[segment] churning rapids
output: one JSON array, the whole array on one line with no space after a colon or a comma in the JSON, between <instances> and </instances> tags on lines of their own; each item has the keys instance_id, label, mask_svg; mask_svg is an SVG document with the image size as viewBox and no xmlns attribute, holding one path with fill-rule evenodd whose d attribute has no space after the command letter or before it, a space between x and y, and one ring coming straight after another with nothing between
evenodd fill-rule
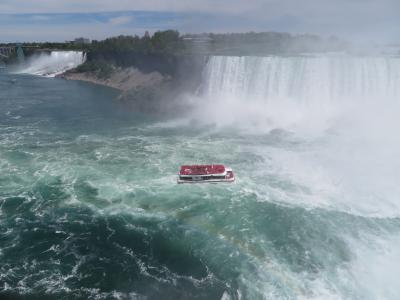
<instances>
[{"instance_id":1,"label":"churning rapids","mask_svg":"<svg viewBox=\"0 0 400 300\"><path fill-rule=\"evenodd\" d=\"M315 57L211 57L207 63L202 84L197 95L187 100L196 107L188 118L163 120L137 113L126 112L123 105L111 100L116 96L113 90L82 83L24 75L0 74L0 294L12 298L53 299L398 299L400 289L397 278L400 274L400 136L397 131L400 125L400 58L385 57L319 56ZM225 163L236 171L237 183L229 185L177 185L175 175L181 163Z\"/></svg>"}]
</instances>

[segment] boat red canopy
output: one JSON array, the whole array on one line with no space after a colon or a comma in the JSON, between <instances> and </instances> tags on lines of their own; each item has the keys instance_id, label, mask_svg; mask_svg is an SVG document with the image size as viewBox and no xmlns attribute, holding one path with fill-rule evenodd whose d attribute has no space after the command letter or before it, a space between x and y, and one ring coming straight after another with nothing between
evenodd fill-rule
<instances>
[{"instance_id":1,"label":"boat red canopy","mask_svg":"<svg viewBox=\"0 0 400 300\"><path fill-rule=\"evenodd\" d=\"M226 171L224 165L182 165L180 171L180 175L201 175L218 174L222 174Z\"/></svg>"}]
</instances>

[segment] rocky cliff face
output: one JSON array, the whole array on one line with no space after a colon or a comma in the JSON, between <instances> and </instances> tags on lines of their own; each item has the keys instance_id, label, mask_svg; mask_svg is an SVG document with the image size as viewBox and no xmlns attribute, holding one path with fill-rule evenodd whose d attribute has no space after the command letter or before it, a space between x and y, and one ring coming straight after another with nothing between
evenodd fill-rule
<instances>
[{"instance_id":1,"label":"rocky cliff face","mask_svg":"<svg viewBox=\"0 0 400 300\"><path fill-rule=\"evenodd\" d=\"M180 60L175 61L175 65L172 72L165 72L165 65L159 65L159 72L153 62L151 66L151 71L146 72L145 69L133 67L124 68L118 67L113 69L112 73L106 78L99 77L95 72L80 72L73 70L64 73L61 77L70 80L79 80L107 86L122 91L118 99L123 102L130 108L134 110L150 113L159 113L170 112L179 113L186 109L182 96L189 93L195 93L200 84L203 70L207 58L199 57L184 57Z\"/></svg>"},{"instance_id":2,"label":"rocky cliff face","mask_svg":"<svg viewBox=\"0 0 400 300\"><path fill-rule=\"evenodd\" d=\"M119 68L115 69L112 73L108 78L102 78L91 72L77 72L74 70L64 73L62 77L69 80L77 80L89 82L96 84L104 85L109 87L117 89L123 92L133 89L145 87L159 86L165 81L171 80L168 76L165 76L158 72L144 73L135 68L131 67L125 69Z\"/></svg>"}]
</instances>

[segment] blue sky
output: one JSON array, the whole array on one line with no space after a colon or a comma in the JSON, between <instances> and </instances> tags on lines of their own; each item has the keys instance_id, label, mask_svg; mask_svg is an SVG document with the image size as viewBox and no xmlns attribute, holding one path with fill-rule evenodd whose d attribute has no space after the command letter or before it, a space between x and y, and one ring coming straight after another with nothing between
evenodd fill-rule
<instances>
[{"instance_id":1,"label":"blue sky","mask_svg":"<svg viewBox=\"0 0 400 300\"><path fill-rule=\"evenodd\" d=\"M350 40L388 42L400 42L400 0L236 0L112 0L0 0L0 42L29 41L63 41L82 36L94 39L100 39L120 34L143 34L145 30L153 31L167 29L176 29L184 33L195 32L235 32L258 31L282 31L294 33L312 33L324 35L336 35Z\"/></svg>"}]
</instances>

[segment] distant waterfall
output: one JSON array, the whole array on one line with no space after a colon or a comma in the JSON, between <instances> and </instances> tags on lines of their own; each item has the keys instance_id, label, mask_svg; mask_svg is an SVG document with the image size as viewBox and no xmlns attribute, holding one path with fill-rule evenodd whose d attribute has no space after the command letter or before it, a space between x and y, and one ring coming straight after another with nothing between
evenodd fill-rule
<instances>
[{"instance_id":1,"label":"distant waterfall","mask_svg":"<svg viewBox=\"0 0 400 300\"><path fill-rule=\"evenodd\" d=\"M25 62L25 57L21 44L18 44L17 47L17 51L16 49L18 61L21 65L22 64Z\"/></svg>"},{"instance_id":2,"label":"distant waterfall","mask_svg":"<svg viewBox=\"0 0 400 300\"><path fill-rule=\"evenodd\" d=\"M32 57L28 59L24 67L18 71L18 73L29 74L49 77L53 77L66 71L74 68L85 62L86 58L85 53L78 51L53 51L50 53L42 53L38 55Z\"/></svg>"},{"instance_id":3,"label":"distant waterfall","mask_svg":"<svg viewBox=\"0 0 400 300\"><path fill-rule=\"evenodd\" d=\"M386 96L391 98L400 96L400 58L388 57L359 57L341 56L301 57L230 57L216 56L210 58L205 70L203 86L204 94L212 96L218 95L231 96L238 98L245 98L250 101L249 97L273 101L280 98L293 99L297 102L313 104L341 100L348 98L379 97Z\"/></svg>"}]
</instances>

